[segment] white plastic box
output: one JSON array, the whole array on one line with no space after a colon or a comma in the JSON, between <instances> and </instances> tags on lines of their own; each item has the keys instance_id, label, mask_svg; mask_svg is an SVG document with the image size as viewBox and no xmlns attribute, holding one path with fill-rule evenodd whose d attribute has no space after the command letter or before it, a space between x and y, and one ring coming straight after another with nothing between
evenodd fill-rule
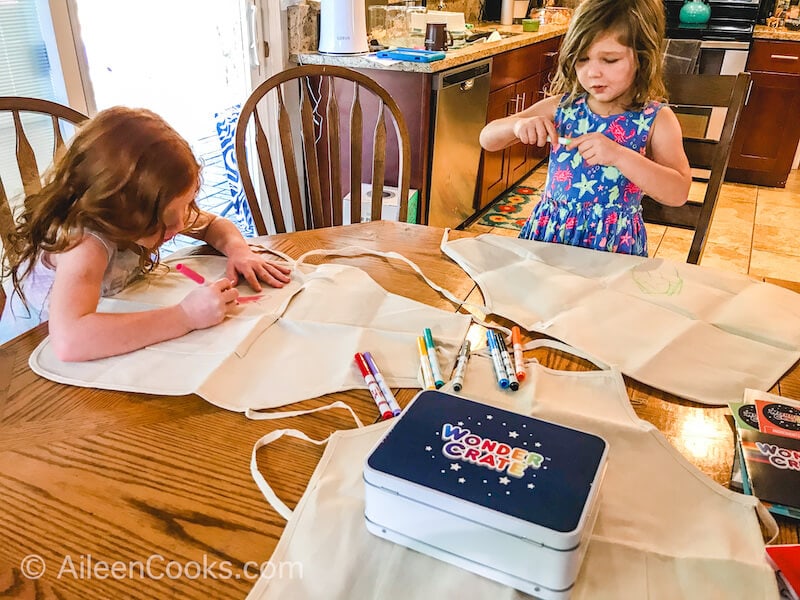
<instances>
[{"instance_id":1,"label":"white plastic box","mask_svg":"<svg viewBox=\"0 0 800 600\"><path fill-rule=\"evenodd\" d=\"M605 471L608 447L602 437L436 391L422 391L368 456L364 468L367 529L377 535L546 600L568 598L576 579L596 517L600 487Z\"/></svg>"},{"instance_id":2,"label":"white plastic box","mask_svg":"<svg viewBox=\"0 0 800 600\"><path fill-rule=\"evenodd\" d=\"M381 218L382 220L397 221L399 214L399 202L400 198L399 189L393 186L384 186ZM361 183L362 202L361 222L371 221L372 185L368 183ZM407 215L406 222L417 223L418 191L415 189L410 189L408 194ZM350 192L343 197L343 225L350 225Z\"/></svg>"}]
</instances>

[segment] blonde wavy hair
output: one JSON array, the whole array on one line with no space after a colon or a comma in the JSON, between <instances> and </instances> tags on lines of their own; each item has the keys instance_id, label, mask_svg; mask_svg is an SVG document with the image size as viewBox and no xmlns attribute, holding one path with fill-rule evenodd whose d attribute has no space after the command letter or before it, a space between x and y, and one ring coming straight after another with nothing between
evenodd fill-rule
<instances>
[{"instance_id":1,"label":"blonde wavy hair","mask_svg":"<svg viewBox=\"0 0 800 600\"><path fill-rule=\"evenodd\" d=\"M641 109L649 100L666 101L666 89L663 81L662 58L664 44L665 16L662 0L583 0L576 10L561 46L556 72L547 91L549 95L567 94L566 104L587 91L579 83L576 72L577 60L586 53L597 37L609 33L615 34L619 42L633 50L636 69L633 85L633 95L628 110Z\"/></svg>"}]
</instances>

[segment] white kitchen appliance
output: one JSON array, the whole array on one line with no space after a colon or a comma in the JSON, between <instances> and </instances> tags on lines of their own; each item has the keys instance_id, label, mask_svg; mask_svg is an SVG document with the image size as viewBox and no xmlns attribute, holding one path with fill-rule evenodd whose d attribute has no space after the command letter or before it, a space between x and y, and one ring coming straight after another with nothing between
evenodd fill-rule
<instances>
[{"instance_id":1,"label":"white kitchen appliance","mask_svg":"<svg viewBox=\"0 0 800 600\"><path fill-rule=\"evenodd\" d=\"M368 49L366 26L365 4L364 0L321 0L320 27L320 39L318 51L321 53L349 55L367 53Z\"/></svg>"}]
</instances>

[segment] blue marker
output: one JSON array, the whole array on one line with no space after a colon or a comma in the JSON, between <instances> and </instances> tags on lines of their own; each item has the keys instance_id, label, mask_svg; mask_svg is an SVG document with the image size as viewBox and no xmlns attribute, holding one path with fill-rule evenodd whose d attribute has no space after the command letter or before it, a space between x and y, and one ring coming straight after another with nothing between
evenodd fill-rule
<instances>
[{"instance_id":1,"label":"blue marker","mask_svg":"<svg viewBox=\"0 0 800 600\"><path fill-rule=\"evenodd\" d=\"M509 382L502 359L497 341L495 336L495 332L491 330L487 330L487 340L489 347L495 372L499 386L504 389L509 388Z\"/></svg>"},{"instance_id":2,"label":"blue marker","mask_svg":"<svg viewBox=\"0 0 800 600\"><path fill-rule=\"evenodd\" d=\"M502 361L509 380L509 388L513 391L519 390L519 383L516 377L510 355L502 335L496 334L495 339L499 348Z\"/></svg>"},{"instance_id":3,"label":"blue marker","mask_svg":"<svg viewBox=\"0 0 800 600\"><path fill-rule=\"evenodd\" d=\"M430 363L435 385L437 389L443 386L444 382L438 360L436 349L430 328L424 328L424 338Z\"/></svg>"}]
</instances>

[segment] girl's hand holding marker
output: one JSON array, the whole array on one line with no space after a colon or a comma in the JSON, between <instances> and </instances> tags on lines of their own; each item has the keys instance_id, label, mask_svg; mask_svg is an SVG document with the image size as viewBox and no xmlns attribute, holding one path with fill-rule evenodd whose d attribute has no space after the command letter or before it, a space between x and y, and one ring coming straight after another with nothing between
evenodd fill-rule
<instances>
[{"instance_id":1,"label":"girl's hand holding marker","mask_svg":"<svg viewBox=\"0 0 800 600\"><path fill-rule=\"evenodd\" d=\"M232 286L231 281L225 278L219 279L206 287L204 277L186 265L180 263L175 266L177 271L201 286L192 291L180 302L180 306L188 319L190 326L194 329L208 328L221 322L231 307L236 305L239 294L238 290Z\"/></svg>"}]
</instances>

